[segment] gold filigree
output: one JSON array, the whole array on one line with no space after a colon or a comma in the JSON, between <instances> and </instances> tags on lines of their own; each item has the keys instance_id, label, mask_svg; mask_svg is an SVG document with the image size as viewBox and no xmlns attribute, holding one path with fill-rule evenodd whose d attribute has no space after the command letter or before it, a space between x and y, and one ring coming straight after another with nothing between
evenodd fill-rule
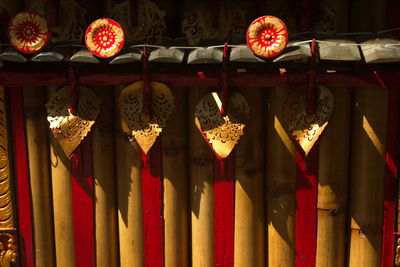
<instances>
[{"instance_id":1,"label":"gold filigree","mask_svg":"<svg viewBox=\"0 0 400 267\"><path fill-rule=\"evenodd\" d=\"M398 266L396 267L400 266L400 238L397 238L396 254L395 255L395 266Z\"/></svg>"},{"instance_id":2,"label":"gold filigree","mask_svg":"<svg viewBox=\"0 0 400 267\"><path fill-rule=\"evenodd\" d=\"M51 26L52 34L52 42L67 41L81 41L85 32L86 24L86 15L87 11L83 8L74 0L59 0L59 17L58 15L59 22L57 26L53 25ZM50 22L50 17L52 12L49 9L50 5L48 0L34 0L36 1L31 1L30 10L33 10L41 14L46 14L46 19Z\"/></svg>"},{"instance_id":3,"label":"gold filigree","mask_svg":"<svg viewBox=\"0 0 400 267\"><path fill-rule=\"evenodd\" d=\"M209 1L201 1L201 2L185 13L182 23L182 30L186 35L190 44L197 44L201 39L218 38L225 41L229 34L236 35L245 35L247 28L246 13L237 3L230 1L220 1L218 25L217 27L213 27Z\"/></svg>"},{"instance_id":4,"label":"gold filigree","mask_svg":"<svg viewBox=\"0 0 400 267\"><path fill-rule=\"evenodd\" d=\"M249 108L248 104L243 96L236 92L231 95L228 101L228 106L227 113L224 117L220 112L222 108L222 103L217 93L213 92L204 96L196 106L195 123L197 127L211 146L216 155L220 158L226 158L231 152L243 134L245 123L248 119L249 115Z\"/></svg>"},{"instance_id":5,"label":"gold filigree","mask_svg":"<svg viewBox=\"0 0 400 267\"><path fill-rule=\"evenodd\" d=\"M0 229L8 229L13 228L14 224L13 217L13 210L11 193L10 186L9 166L8 147L7 123L6 112L6 108L4 96L4 88L0 86Z\"/></svg>"},{"instance_id":6,"label":"gold filigree","mask_svg":"<svg viewBox=\"0 0 400 267\"><path fill-rule=\"evenodd\" d=\"M151 102L152 114L148 115L143 112L143 81L139 81L127 86L122 92L119 101L121 115L130 130L132 135L144 152L147 153L154 143L164 127L166 126L166 122L170 116L174 107L173 100L173 96L169 88L165 84L157 82L151 82Z\"/></svg>"},{"instance_id":7,"label":"gold filigree","mask_svg":"<svg viewBox=\"0 0 400 267\"><path fill-rule=\"evenodd\" d=\"M283 108L283 116L291 133L304 151L306 155L307 155L324 130L327 125L329 120L333 113L334 105L334 98L330 91L325 86L318 86L316 102L316 108L314 113L310 114L307 113L307 94L305 88L298 88L288 96Z\"/></svg>"},{"instance_id":8,"label":"gold filigree","mask_svg":"<svg viewBox=\"0 0 400 267\"><path fill-rule=\"evenodd\" d=\"M70 86L65 86L51 96L49 101L46 105L47 109L47 118L50 123L50 127L56 139L65 153L67 157L69 157L86 135L87 135L95 121L100 109L101 100L94 94L92 90L82 86L79 87L79 101L76 115L72 115L69 111L70 103L71 90Z\"/></svg>"},{"instance_id":9,"label":"gold filigree","mask_svg":"<svg viewBox=\"0 0 400 267\"><path fill-rule=\"evenodd\" d=\"M154 2L147 0L137 0L137 22L135 27L131 25L131 11L129 0L126 0L114 6L111 10L109 16L120 23L124 29L125 34L128 39L132 40L145 39L144 41L154 41L161 37L166 29L165 16L165 11L161 10Z\"/></svg>"},{"instance_id":10,"label":"gold filigree","mask_svg":"<svg viewBox=\"0 0 400 267\"><path fill-rule=\"evenodd\" d=\"M15 263L17 258L16 247L15 242L15 238L13 234L7 233L0 233L0 266L3 267L10 267L11 263Z\"/></svg>"}]
</instances>

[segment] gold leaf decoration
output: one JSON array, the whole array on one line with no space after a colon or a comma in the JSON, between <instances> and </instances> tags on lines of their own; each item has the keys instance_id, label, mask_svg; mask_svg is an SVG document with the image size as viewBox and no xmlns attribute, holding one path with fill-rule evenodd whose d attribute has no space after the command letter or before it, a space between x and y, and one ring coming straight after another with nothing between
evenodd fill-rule
<instances>
[{"instance_id":1,"label":"gold leaf decoration","mask_svg":"<svg viewBox=\"0 0 400 267\"><path fill-rule=\"evenodd\" d=\"M16 252L15 239L14 235L9 233L0 233L0 266L3 267L10 267L11 263L15 263L16 261L17 256Z\"/></svg>"},{"instance_id":2,"label":"gold leaf decoration","mask_svg":"<svg viewBox=\"0 0 400 267\"><path fill-rule=\"evenodd\" d=\"M157 82L151 82L151 105L152 111L151 115L143 113L143 81L138 81L123 89L119 101L121 115L132 135L143 151L147 154L161 132L166 125L166 122L170 116L174 107L173 100L173 96L169 88L165 84Z\"/></svg>"},{"instance_id":3,"label":"gold leaf decoration","mask_svg":"<svg viewBox=\"0 0 400 267\"><path fill-rule=\"evenodd\" d=\"M316 104L315 112L311 114L307 114L307 93L305 88L298 88L288 96L283 108L283 116L292 135L299 144L305 153L307 155L324 130L327 125L329 120L333 113L334 107L334 98L330 91L325 86L317 86L317 95L315 100Z\"/></svg>"},{"instance_id":4,"label":"gold leaf decoration","mask_svg":"<svg viewBox=\"0 0 400 267\"><path fill-rule=\"evenodd\" d=\"M227 158L243 134L243 130L249 117L249 107L247 102L243 96L236 92L232 93L228 100L227 111L226 115L222 115L220 112L222 108L222 103L217 92L212 92L212 93L205 95L196 106L195 121L196 126L211 146L217 157L222 158Z\"/></svg>"},{"instance_id":5,"label":"gold leaf decoration","mask_svg":"<svg viewBox=\"0 0 400 267\"><path fill-rule=\"evenodd\" d=\"M81 86L79 88L78 106L76 115L70 114L69 109L71 104L70 99L71 99L70 86L65 86L51 96L50 101L46 104L47 110L47 118L50 123L50 127L56 139L62 148L67 157L69 157L83 139L89 132L100 110L100 106L101 100L95 95L93 91L85 87Z\"/></svg>"},{"instance_id":6,"label":"gold leaf decoration","mask_svg":"<svg viewBox=\"0 0 400 267\"><path fill-rule=\"evenodd\" d=\"M212 21L212 12L210 12L210 1L202 1L184 14L184 19L182 22L182 30L186 35L190 44L197 44L201 39L218 38L221 40L225 40L230 34L235 35L244 35L247 30L246 11L239 6L236 2L230 1L219 1L219 11L218 26L213 28Z\"/></svg>"},{"instance_id":7,"label":"gold leaf decoration","mask_svg":"<svg viewBox=\"0 0 400 267\"><path fill-rule=\"evenodd\" d=\"M13 210L11 193L10 188L10 179L8 149L7 121L6 112L6 108L4 98L4 88L0 86L0 229L8 229L13 228L14 224L13 217Z\"/></svg>"}]
</instances>

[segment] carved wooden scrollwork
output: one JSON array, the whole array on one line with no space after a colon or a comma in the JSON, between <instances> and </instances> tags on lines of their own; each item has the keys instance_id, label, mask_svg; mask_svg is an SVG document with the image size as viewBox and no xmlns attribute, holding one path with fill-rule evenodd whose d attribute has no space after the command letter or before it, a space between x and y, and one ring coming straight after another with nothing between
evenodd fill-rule
<instances>
[{"instance_id":1,"label":"carved wooden scrollwork","mask_svg":"<svg viewBox=\"0 0 400 267\"><path fill-rule=\"evenodd\" d=\"M283 107L283 116L290 131L293 136L307 155L324 130L327 125L329 120L333 113L334 107L334 98L330 91L325 86L318 86L315 112L310 114L307 113L307 94L305 88L298 88L289 95Z\"/></svg>"},{"instance_id":2,"label":"carved wooden scrollwork","mask_svg":"<svg viewBox=\"0 0 400 267\"><path fill-rule=\"evenodd\" d=\"M248 119L249 115L249 108L248 104L243 96L236 92L232 93L228 101L228 109L226 115L222 115L220 112L222 107L222 103L217 93L213 92L204 96L196 106L195 120L195 124L207 141L208 141L216 155L220 158L226 158L231 152L243 134L243 130Z\"/></svg>"},{"instance_id":3,"label":"carved wooden scrollwork","mask_svg":"<svg viewBox=\"0 0 400 267\"><path fill-rule=\"evenodd\" d=\"M17 258L17 254L15 242L15 237L13 234L7 233L0 233L0 266L3 267L10 267L11 263L15 263Z\"/></svg>"},{"instance_id":4,"label":"carved wooden scrollwork","mask_svg":"<svg viewBox=\"0 0 400 267\"><path fill-rule=\"evenodd\" d=\"M151 82L151 114L145 114L143 111L143 81L138 81L125 88L122 92L119 101L121 115L132 135L141 148L146 154L150 149L166 125L166 123L171 114L174 107L173 100L173 96L169 88L164 84L157 82Z\"/></svg>"},{"instance_id":5,"label":"carved wooden scrollwork","mask_svg":"<svg viewBox=\"0 0 400 267\"><path fill-rule=\"evenodd\" d=\"M87 135L95 121L100 109L101 100L94 94L92 90L82 86L79 87L79 100L77 114L73 115L69 112L71 95L70 90L71 90L70 86L65 86L51 96L50 101L46 104L47 110L48 120L53 133L56 139L62 148L68 158L86 135Z\"/></svg>"}]
</instances>

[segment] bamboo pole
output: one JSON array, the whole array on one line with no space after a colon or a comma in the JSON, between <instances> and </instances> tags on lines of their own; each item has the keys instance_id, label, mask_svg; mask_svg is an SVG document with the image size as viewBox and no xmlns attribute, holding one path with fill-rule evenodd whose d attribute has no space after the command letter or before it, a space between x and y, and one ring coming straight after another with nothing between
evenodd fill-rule
<instances>
[{"instance_id":1,"label":"bamboo pole","mask_svg":"<svg viewBox=\"0 0 400 267\"><path fill-rule=\"evenodd\" d=\"M70 267L75 265L74 238L73 212L72 203L71 173L70 170L70 162L54 137L52 133L50 133L50 153L52 182L53 204L54 226L56 254L56 265L59 267ZM48 92L53 93L57 91L57 87L50 87Z\"/></svg>"},{"instance_id":2,"label":"bamboo pole","mask_svg":"<svg viewBox=\"0 0 400 267\"><path fill-rule=\"evenodd\" d=\"M350 267L375 267L380 265L381 257L381 240L383 209L383 194L385 167L386 130L387 122L387 109L388 89L360 88L356 90L353 120L352 157L350 206L351 228L349 264Z\"/></svg>"},{"instance_id":3,"label":"bamboo pole","mask_svg":"<svg viewBox=\"0 0 400 267\"><path fill-rule=\"evenodd\" d=\"M319 176L317 211L317 239L316 266L337 267L345 266L346 232L347 188L348 182L350 137L351 113L351 94L350 89L344 88L332 88L330 89L335 99L335 108L334 113L324 134L321 138L319 150Z\"/></svg>"},{"instance_id":4,"label":"bamboo pole","mask_svg":"<svg viewBox=\"0 0 400 267\"><path fill-rule=\"evenodd\" d=\"M191 196L191 220L192 234L191 238L192 248L192 267L210 267L214 266L214 211L213 205L214 201L213 190L214 164L214 157L210 148L204 140L194 123L195 107L202 97L210 91L206 88L192 87L189 91L188 123L189 133L190 174L191 184L190 192Z\"/></svg>"},{"instance_id":5,"label":"bamboo pole","mask_svg":"<svg viewBox=\"0 0 400 267\"><path fill-rule=\"evenodd\" d=\"M289 133L284 130L284 124L281 111L286 98L290 92L290 88L284 87L275 87L269 89L268 99L267 132L267 152L266 157L267 163L266 167L267 191L267 208L268 230L268 262L269 266L294 267L295 249L295 199L296 169L295 160L296 150Z\"/></svg>"},{"instance_id":6,"label":"bamboo pole","mask_svg":"<svg viewBox=\"0 0 400 267\"><path fill-rule=\"evenodd\" d=\"M165 256L165 266L179 266L183 267L188 266L188 225L187 182L187 121L187 94L186 92L187 88L175 87L173 90L175 107L167 126L162 136L163 158L164 196Z\"/></svg>"},{"instance_id":7,"label":"bamboo pole","mask_svg":"<svg viewBox=\"0 0 400 267\"><path fill-rule=\"evenodd\" d=\"M239 88L239 92L244 96L249 103L251 116L245 128L245 134L241 138L236 148L235 157L235 176L236 180L235 187L235 227L234 262L235 266L252 266L256 267L265 265L265 242L264 237L265 233L264 224L264 151L264 140L265 136L264 131L264 93L262 88Z\"/></svg>"},{"instance_id":8,"label":"bamboo pole","mask_svg":"<svg viewBox=\"0 0 400 267\"><path fill-rule=\"evenodd\" d=\"M24 88L24 101L26 133L26 138L29 162L30 187L31 188L34 236L35 260L36 266L55 266L54 238L52 216L51 185L48 148L49 150L48 137L48 125L44 105L46 101L46 93L45 88Z\"/></svg>"},{"instance_id":9,"label":"bamboo pole","mask_svg":"<svg viewBox=\"0 0 400 267\"><path fill-rule=\"evenodd\" d=\"M115 112L116 116L116 127L117 132L115 138L116 154L118 209L119 237L120 259L120 266L125 267L138 266L136 267L144 266L144 236L142 204L141 167L141 149L137 143L130 143L127 137L122 131L122 122L119 113L118 107ZM115 96L118 100L121 90L115 90Z\"/></svg>"},{"instance_id":10,"label":"bamboo pole","mask_svg":"<svg viewBox=\"0 0 400 267\"><path fill-rule=\"evenodd\" d=\"M95 199L95 225L96 259L97 267L109 267L118 266L117 239L118 234L117 227L116 192L116 185L114 161L114 102L109 100L113 99L113 88L105 87L94 87L93 89L96 94L101 100L101 111L98 116L92 130L92 146L93 168Z\"/></svg>"}]
</instances>

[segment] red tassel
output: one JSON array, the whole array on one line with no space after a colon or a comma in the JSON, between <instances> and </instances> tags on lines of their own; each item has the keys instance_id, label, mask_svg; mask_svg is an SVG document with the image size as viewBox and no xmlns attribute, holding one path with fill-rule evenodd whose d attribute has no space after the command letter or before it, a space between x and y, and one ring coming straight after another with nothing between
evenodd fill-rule
<instances>
[{"instance_id":1,"label":"red tassel","mask_svg":"<svg viewBox=\"0 0 400 267\"><path fill-rule=\"evenodd\" d=\"M78 99L79 95L78 90L78 79L76 71L73 65L73 63L70 63L67 71L68 75L68 80L70 84L71 88L71 106L69 110L70 113L74 115L76 115L78 106Z\"/></svg>"},{"instance_id":2,"label":"red tassel","mask_svg":"<svg viewBox=\"0 0 400 267\"><path fill-rule=\"evenodd\" d=\"M226 114L229 91L229 87L228 80L229 79L228 72L229 53L228 48L228 44L226 43L224 44L223 59L223 67L221 76L222 90L222 107L220 111L221 114Z\"/></svg>"},{"instance_id":3,"label":"red tassel","mask_svg":"<svg viewBox=\"0 0 400 267\"><path fill-rule=\"evenodd\" d=\"M149 69L148 58L149 55L147 46L145 46L143 52L143 71L142 75L143 83L143 110L145 114L151 115L151 90Z\"/></svg>"}]
</instances>

